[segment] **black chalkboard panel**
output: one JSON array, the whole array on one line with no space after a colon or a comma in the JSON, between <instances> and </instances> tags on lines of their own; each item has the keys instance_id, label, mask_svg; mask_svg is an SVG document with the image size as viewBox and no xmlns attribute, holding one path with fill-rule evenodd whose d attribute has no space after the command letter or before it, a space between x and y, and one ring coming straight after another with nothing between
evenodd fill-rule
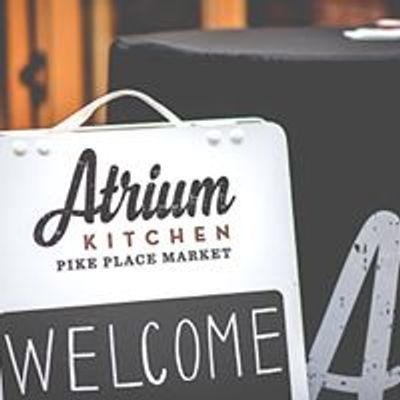
<instances>
[{"instance_id":1,"label":"black chalkboard panel","mask_svg":"<svg viewBox=\"0 0 400 400\"><path fill-rule=\"evenodd\" d=\"M181 399L240 400L249 396L254 400L270 398L281 400L291 399L284 317L284 308L281 295L275 291L249 293L141 302L135 303L24 312L5 315L2 322L3 333L1 342L4 371L3 381L5 400L32 399L106 399L117 398L121 400L136 398L149 399L177 400Z\"/></svg>"}]
</instances>

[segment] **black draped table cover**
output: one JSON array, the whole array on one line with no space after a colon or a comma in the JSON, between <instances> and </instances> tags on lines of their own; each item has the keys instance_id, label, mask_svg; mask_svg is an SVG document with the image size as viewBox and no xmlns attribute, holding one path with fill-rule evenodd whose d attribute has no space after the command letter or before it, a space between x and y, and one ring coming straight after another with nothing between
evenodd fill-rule
<instances>
[{"instance_id":1,"label":"black draped table cover","mask_svg":"<svg viewBox=\"0 0 400 400\"><path fill-rule=\"evenodd\" d=\"M344 37L341 29L276 28L225 32L201 32L195 31L119 37L111 48L109 89L132 88L144 91L159 99L187 119L239 116L258 116L278 122L287 130L291 159L296 221L311 393L312 399L397 399L400 395L400 299L398 281L400 254L400 41L353 41ZM130 103L119 102L111 106L108 116L110 122L133 121L154 121L154 116L144 107L132 107Z\"/></svg>"}]
</instances>

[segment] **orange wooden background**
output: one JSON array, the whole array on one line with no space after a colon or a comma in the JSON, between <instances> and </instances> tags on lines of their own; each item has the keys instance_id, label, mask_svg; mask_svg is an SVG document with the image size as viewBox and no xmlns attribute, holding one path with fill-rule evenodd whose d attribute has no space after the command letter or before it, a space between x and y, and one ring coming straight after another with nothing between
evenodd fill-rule
<instances>
[{"instance_id":1,"label":"orange wooden background","mask_svg":"<svg viewBox=\"0 0 400 400\"><path fill-rule=\"evenodd\" d=\"M3 120L3 127L10 129L30 128L36 126L51 126L82 106L84 102L105 92L107 81L108 50L114 34L112 0L92 0L87 17L93 21L91 25L93 32L89 32L89 36L96 39L89 43L83 19L85 3L81 0L35 0L34 5L34 14L29 6L29 0L5 0L5 25L6 52L5 57L6 77L4 86L6 111ZM37 81L45 85L46 91L45 101L37 109L33 107L29 89L21 80L21 71L28 65L33 48L46 56L46 65L42 72L35 77ZM33 35L28 28L30 23L37 27ZM86 64L89 57L92 71L87 71Z\"/></svg>"}]
</instances>

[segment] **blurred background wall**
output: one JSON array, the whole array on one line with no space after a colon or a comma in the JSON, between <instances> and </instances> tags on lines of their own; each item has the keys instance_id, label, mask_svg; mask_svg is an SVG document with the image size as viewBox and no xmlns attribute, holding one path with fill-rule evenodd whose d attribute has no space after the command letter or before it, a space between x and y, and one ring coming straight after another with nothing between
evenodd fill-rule
<instances>
[{"instance_id":1,"label":"blurred background wall","mask_svg":"<svg viewBox=\"0 0 400 400\"><path fill-rule=\"evenodd\" d=\"M197 29L242 29L248 27L300 25L347 26L368 24L381 17L390 16L400 16L400 0L0 0L0 129L12 129L51 126L88 101L106 92L107 84L108 49L116 34L136 34L168 30ZM104 120L104 113L100 113L95 117L99 123Z\"/></svg>"}]
</instances>

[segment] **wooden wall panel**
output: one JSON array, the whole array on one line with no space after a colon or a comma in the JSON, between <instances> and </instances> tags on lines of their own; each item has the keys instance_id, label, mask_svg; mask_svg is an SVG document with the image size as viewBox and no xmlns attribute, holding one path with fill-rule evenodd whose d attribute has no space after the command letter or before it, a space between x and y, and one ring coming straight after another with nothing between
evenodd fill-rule
<instances>
[{"instance_id":1,"label":"wooden wall panel","mask_svg":"<svg viewBox=\"0 0 400 400\"><path fill-rule=\"evenodd\" d=\"M30 52L28 21L28 0L6 0L5 7L5 16L6 26L5 30L6 40L6 58L5 62L6 74L6 86L7 116L7 127L11 129L27 128L31 127L31 120L32 112L30 98L30 93L27 87L22 83L20 75L22 70L29 62Z\"/></svg>"},{"instance_id":2,"label":"wooden wall panel","mask_svg":"<svg viewBox=\"0 0 400 400\"><path fill-rule=\"evenodd\" d=\"M106 93L108 88L108 76L109 54L109 50L113 40L115 30L114 23L114 15L113 0L93 0L91 4L90 14L91 30L90 36L91 38L90 42L91 70L89 76L91 80L91 90L90 97L96 98ZM106 119L106 109L104 107L95 114L95 121L98 123L104 123Z\"/></svg>"},{"instance_id":3,"label":"wooden wall panel","mask_svg":"<svg viewBox=\"0 0 400 400\"><path fill-rule=\"evenodd\" d=\"M385 2L381 0L319 0L315 2L315 22L317 25L334 26L357 26L367 24L385 16L387 11L385 6Z\"/></svg>"},{"instance_id":4,"label":"wooden wall panel","mask_svg":"<svg viewBox=\"0 0 400 400\"><path fill-rule=\"evenodd\" d=\"M5 12L6 16L6 75L7 127L11 129L20 128L30 128L37 126L51 126L82 106L84 98L84 87L83 58L84 54L81 0L69 0L65 1L55 0L6 0ZM31 53L40 51L46 58L46 67L41 69L35 76L35 82L40 82L46 89L47 95L44 102L36 109L32 109L30 89L22 83L20 75L22 70L29 64Z\"/></svg>"},{"instance_id":5,"label":"wooden wall panel","mask_svg":"<svg viewBox=\"0 0 400 400\"><path fill-rule=\"evenodd\" d=\"M50 126L53 122L51 101L48 92L48 77L49 59L47 53L51 45L52 32L50 31L51 5L51 0L37 0L35 3L36 10L35 15L35 26L36 24L35 34L36 50L46 55L46 65L44 70L37 79L46 87L47 95L44 100L37 109L37 118L39 126Z\"/></svg>"},{"instance_id":6,"label":"wooden wall panel","mask_svg":"<svg viewBox=\"0 0 400 400\"><path fill-rule=\"evenodd\" d=\"M48 93L52 114L51 122L54 123L58 122L74 111L81 107L84 99L84 91L83 84L84 80L83 67L83 58L84 54L82 33L83 29L82 21L81 4L80 0L50 0L49 9L50 13L49 18L49 25L51 34L49 39L48 58Z\"/></svg>"},{"instance_id":7,"label":"wooden wall panel","mask_svg":"<svg viewBox=\"0 0 400 400\"><path fill-rule=\"evenodd\" d=\"M237 29L247 27L247 0L202 0L202 25L203 29Z\"/></svg>"}]
</instances>

